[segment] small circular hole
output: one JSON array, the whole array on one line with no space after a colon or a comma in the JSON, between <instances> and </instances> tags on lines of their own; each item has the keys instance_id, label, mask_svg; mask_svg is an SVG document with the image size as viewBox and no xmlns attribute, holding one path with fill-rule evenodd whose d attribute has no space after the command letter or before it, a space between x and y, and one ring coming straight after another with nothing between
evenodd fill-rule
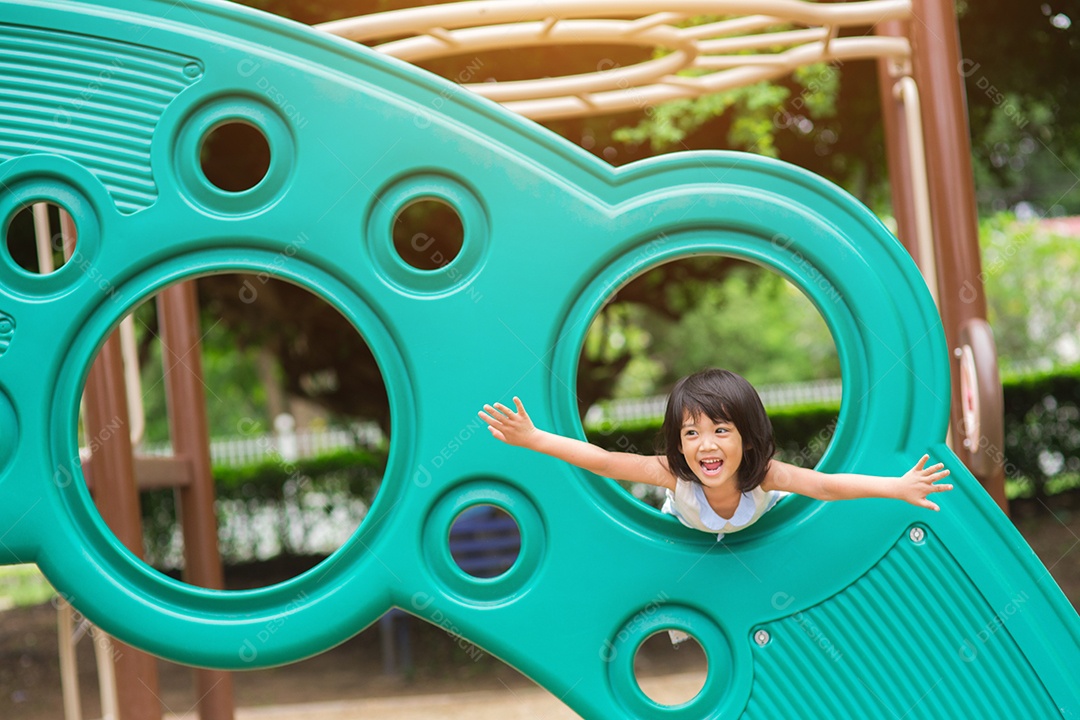
<instances>
[{"instance_id":1,"label":"small circular hole","mask_svg":"<svg viewBox=\"0 0 1080 720\"><path fill-rule=\"evenodd\" d=\"M634 676L641 690L653 701L664 706L682 705L691 701L701 692L708 676L708 661L703 649L695 637L677 630L664 630L652 634L641 643L634 657Z\"/></svg>"},{"instance_id":2,"label":"small circular hole","mask_svg":"<svg viewBox=\"0 0 1080 720\"><path fill-rule=\"evenodd\" d=\"M484 579L497 577L507 572L517 560L521 549L520 529L515 519L501 508L486 504L471 506L458 514L451 526L448 539L452 557L459 567L471 576Z\"/></svg>"},{"instance_id":3,"label":"small circular hole","mask_svg":"<svg viewBox=\"0 0 1080 720\"><path fill-rule=\"evenodd\" d=\"M461 251L464 239L464 227L460 216L454 208L443 200L432 198L425 198L408 204L399 211L394 220L392 234L395 249L402 260L414 268L422 270L436 270L452 262Z\"/></svg>"},{"instance_id":4,"label":"small circular hole","mask_svg":"<svg viewBox=\"0 0 1080 720\"><path fill-rule=\"evenodd\" d=\"M59 206L50 202L38 202L24 207L15 214L8 225L6 241L9 254L20 267L30 273L46 275L60 269L74 253L77 237L77 230L71 217Z\"/></svg>"},{"instance_id":5,"label":"small circular hole","mask_svg":"<svg viewBox=\"0 0 1080 720\"><path fill-rule=\"evenodd\" d=\"M202 171L208 181L221 190L228 192L241 192L252 189L264 179L270 167L270 149L267 138L261 130L248 122L234 120L217 125L204 138L200 147L199 160Z\"/></svg>"}]
</instances>

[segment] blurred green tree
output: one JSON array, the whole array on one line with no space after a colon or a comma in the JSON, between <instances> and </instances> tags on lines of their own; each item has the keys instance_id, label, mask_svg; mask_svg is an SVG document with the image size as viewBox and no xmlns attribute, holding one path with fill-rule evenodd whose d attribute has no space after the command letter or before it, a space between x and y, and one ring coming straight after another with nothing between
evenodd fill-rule
<instances>
[{"instance_id":1,"label":"blurred green tree","mask_svg":"<svg viewBox=\"0 0 1080 720\"><path fill-rule=\"evenodd\" d=\"M1014 208L1019 202L1029 203L1037 214L1074 214L1080 212L1080 85L1075 81L1080 75L1080 16L1076 3L1060 0L1020 3L1005 0L984 0L960 3L960 30L963 59L958 70L965 77L980 212L985 213Z\"/></svg>"},{"instance_id":2,"label":"blurred green tree","mask_svg":"<svg viewBox=\"0 0 1080 720\"><path fill-rule=\"evenodd\" d=\"M1075 237L1064 237L1048 230L1038 222L1018 222L1011 214L1001 213L981 222L980 235L984 262L982 275L988 302L988 319L994 331L1001 369L1005 372L1035 365L1051 366L1080 362L1080 302L1073 284L1064 279L1080 277L1080 245Z\"/></svg>"},{"instance_id":3,"label":"blurred green tree","mask_svg":"<svg viewBox=\"0 0 1080 720\"><path fill-rule=\"evenodd\" d=\"M758 383L835 374L822 339L823 322L812 333L792 318L807 311L777 311L787 301L773 281L739 273L728 290L714 285L737 264L719 257L661 265L619 290L610 299L581 354L578 393L583 410L599 398L656 387L700 363L739 365ZM875 64L869 61L806 67L789 78L659 107L652 111L544 123L551 129L611 163L618 165L672 149L733 148L777 156L834 180L879 212L888 213L889 203ZM1080 104L1075 102L1079 57L1076 32L1062 0L1040 5L988 0L980 3L960 3L963 64L971 110L974 162L981 208L1007 207L1027 199L1037 210L1073 211L1080 203L1080 175L1076 175ZM384 388L372 355L355 331L319 326L327 304L289 287L266 289L273 311L265 316L241 312L234 288L218 277L201 280L201 289L215 316L244 343L267 348L280 359L288 392L313 399L336 412L389 422ZM639 62L652 56L648 48L569 46L495 52L437 60L422 65L438 75L478 82L566 75ZM246 0L252 6L308 23L434 3L406 0ZM1022 342L1013 349L1014 317L1008 310L998 315L999 343L1019 358ZM229 166L209 148L207 161L219 176L244 170L241 165ZM761 345L753 351L732 339L754 329ZM668 343L680 351L649 355L644 348ZM1019 302L1010 288L1001 287L1003 304ZM806 335L802 345L778 341ZM291 339L287 342L272 340L271 330ZM406 220L423 227L423 213ZM417 230L411 225L400 230L409 237Z\"/></svg>"}]
</instances>

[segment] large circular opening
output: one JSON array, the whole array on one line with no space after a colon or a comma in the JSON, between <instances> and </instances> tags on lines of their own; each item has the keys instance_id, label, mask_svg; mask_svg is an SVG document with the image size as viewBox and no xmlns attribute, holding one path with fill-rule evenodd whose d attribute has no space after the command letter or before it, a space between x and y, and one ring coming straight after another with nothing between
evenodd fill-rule
<instances>
[{"instance_id":1,"label":"large circular opening","mask_svg":"<svg viewBox=\"0 0 1080 720\"><path fill-rule=\"evenodd\" d=\"M22 208L11 219L7 226L5 242L8 254L18 267L32 274L47 275L59 270L74 253L77 240L77 228L73 219L62 207L54 203L42 201L33 203Z\"/></svg>"},{"instance_id":2,"label":"large circular opening","mask_svg":"<svg viewBox=\"0 0 1080 720\"><path fill-rule=\"evenodd\" d=\"M212 585L215 571L198 560L208 543L216 544L227 590L271 586L313 568L354 534L374 501L389 451L389 411L385 381L365 340L342 314L310 290L267 276L232 273L195 279L196 312L187 311L183 287L170 287L129 312L95 361L84 391L78 433L84 472L102 516L117 536L138 550L153 568L194 585ZM111 510L133 500L119 498L102 469L130 451L139 491L139 520ZM189 519L200 511L187 491L199 477L190 470L209 455L216 519L208 534ZM126 376L125 392L109 394L100 378L111 361L111 373Z\"/></svg>"},{"instance_id":3,"label":"large circular opening","mask_svg":"<svg viewBox=\"0 0 1080 720\"><path fill-rule=\"evenodd\" d=\"M654 266L613 291L588 328L579 359L577 385L579 409L588 440L614 451L663 455L662 421L668 393L679 378L711 367L724 368L743 376L757 391L771 420L779 460L812 468L826 451L834 433L840 408L841 376L837 348L821 313L793 283L768 269L730 257L715 255L681 259ZM619 483L636 498L655 508L663 507L666 491L651 485Z\"/></svg>"}]
</instances>

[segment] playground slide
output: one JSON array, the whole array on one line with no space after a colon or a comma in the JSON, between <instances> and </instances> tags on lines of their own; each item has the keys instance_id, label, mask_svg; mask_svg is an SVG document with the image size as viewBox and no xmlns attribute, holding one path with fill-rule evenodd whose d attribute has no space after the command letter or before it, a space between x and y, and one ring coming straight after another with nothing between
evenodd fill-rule
<instances>
[{"instance_id":1,"label":"playground slide","mask_svg":"<svg viewBox=\"0 0 1080 720\"><path fill-rule=\"evenodd\" d=\"M680 153L615 169L543 129L422 70L304 27L226 3L137 0L40 2L0 2L0 217L4 224L31 201L63 206L78 228L74 255L54 273L27 273L0 247L0 563L35 562L82 613L124 642L176 661L231 670L293 662L341 643L394 606L443 623L532 677L584 717L1080 717L1080 620L1033 552L944 443L950 385L944 335L930 295L909 256L869 210L829 182L791 165L733 152ZM82 480L75 428L88 366L111 329L141 300L180 279L225 271L273 274L316 292L348 317L372 348L388 386L394 430L385 483L356 535L318 569L268 589L228 592L191 587L153 571L124 548L104 525ZM733 255L783 274L812 300L832 330L842 361L844 403L822 470L902 474L924 451L950 468L956 490L937 496L940 514L887 499L826 503L790 496L753 527L718 542L642 505L606 479L475 436L452 446L485 400L521 395L538 425L583 436L574 395L577 359L590 321L618 285L658 263L702 253ZM633 680L634 650L647 636L668 628L697 638L709 659L708 677L699 695L679 707L658 706ZM515 518L523 536L519 560L499 578L477 579L457 568L447 547L448 527L461 510L481 503L501 507ZM440 198L461 217L465 237L458 257L438 270L417 269L397 255L390 230L399 210L420 198ZM235 121L256 128L271 150L267 174L249 190L226 192L209 181L200 167L199 148L214 127Z\"/></svg>"}]
</instances>

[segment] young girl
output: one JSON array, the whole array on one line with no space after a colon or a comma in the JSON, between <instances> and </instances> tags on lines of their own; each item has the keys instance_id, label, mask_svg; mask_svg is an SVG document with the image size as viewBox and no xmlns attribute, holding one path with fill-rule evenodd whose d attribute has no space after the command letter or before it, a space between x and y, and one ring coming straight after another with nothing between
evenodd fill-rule
<instances>
[{"instance_id":1,"label":"young girl","mask_svg":"<svg viewBox=\"0 0 1080 720\"><path fill-rule=\"evenodd\" d=\"M757 392L744 378L727 370L708 369L683 378L674 386L668 401L663 424L665 455L649 456L609 451L592 444L539 430L533 424L519 398L513 397L516 411L501 404L486 405L480 414L494 437L509 444L548 454L601 476L664 487L668 494L662 511L673 515L688 527L719 535L744 529L758 520L780 497L791 492L827 501L871 497L894 498L936 511L940 508L927 498L928 494L951 490L953 485L934 484L950 474L940 463L926 469L926 454L902 477L880 477L852 474L827 474L771 459L775 449L771 425Z\"/></svg>"}]
</instances>

